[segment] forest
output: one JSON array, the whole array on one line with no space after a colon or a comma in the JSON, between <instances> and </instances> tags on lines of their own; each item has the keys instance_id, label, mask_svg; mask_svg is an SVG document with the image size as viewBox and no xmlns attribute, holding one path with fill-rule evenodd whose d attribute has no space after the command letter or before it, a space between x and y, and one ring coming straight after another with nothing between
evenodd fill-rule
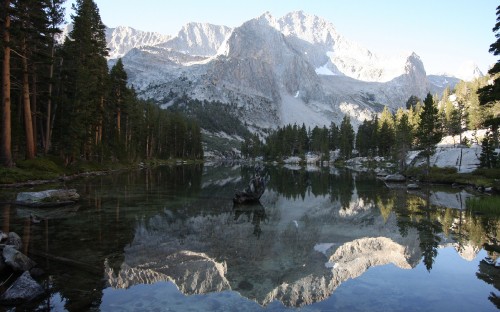
<instances>
[{"instance_id":1,"label":"forest","mask_svg":"<svg viewBox=\"0 0 500 312\"><path fill-rule=\"evenodd\" d=\"M400 165L400 170L406 170L404 160L408 151L415 149L422 150L428 159L432 154L437 143L445 136L459 136L455 146L469 146L473 144L482 144L481 167L491 168L500 166L500 156L494 151L498 146L498 126L495 115L500 109L497 101L492 105L482 105L480 99L481 91L488 86L489 77L481 77L470 82L460 81L452 91L447 87L441 95L431 95L429 92L424 100L412 95L406 103L406 108L400 108L393 114L386 105L380 115L373 115L371 119L364 120L355 133L347 114L339 126L332 122L329 127L316 127L312 129L294 124L278 128L262 141L256 134L246 139L242 146L242 155L251 158L262 156L271 161L281 161L287 157L300 157L304 160L307 153L319 154L322 160L329 160L329 151L338 150L340 159L346 160L354 156L372 157L381 156L394 160ZM461 133L468 130L477 130L485 128L490 129L484 139L473 142L460 138Z\"/></svg>"},{"instance_id":2,"label":"forest","mask_svg":"<svg viewBox=\"0 0 500 312\"><path fill-rule=\"evenodd\" d=\"M78 161L99 162L136 162L149 159L203 159L201 129L196 121L186 118L182 114L165 111L152 102L138 98L133 88L127 85L127 74L120 59L109 70L107 61L108 51L106 47L105 26L101 20L97 5L92 0L78 0L73 6L72 22L73 30L63 39L60 29L64 21L64 0L3 0L1 14L2 40L0 44L0 54L2 61L2 106L0 162L4 167L13 167L16 162L47 156L57 157L67 166Z\"/></svg>"}]
</instances>

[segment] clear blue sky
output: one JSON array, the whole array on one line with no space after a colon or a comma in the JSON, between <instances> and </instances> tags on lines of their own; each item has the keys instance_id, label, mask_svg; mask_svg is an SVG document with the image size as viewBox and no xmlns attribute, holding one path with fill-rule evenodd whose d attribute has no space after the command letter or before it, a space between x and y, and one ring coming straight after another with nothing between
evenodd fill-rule
<instances>
[{"instance_id":1,"label":"clear blue sky","mask_svg":"<svg viewBox=\"0 0 500 312\"><path fill-rule=\"evenodd\" d=\"M289 12L299 10L322 17L333 23L338 32L348 39L355 41L373 52L383 54L396 54L400 52L414 51L419 55L424 63L427 73L455 72L458 67L465 62L475 61L484 73L497 59L488 52L489 45L496 40L492 31L496 18L496 6L500 4L497 0L423 0L417 1L395 0L258 0L246 1L232 0L142 0L138 1L126 0L94 0L99 8L102 20L108 27L127 26L146 31L154 31L166 34L175 35L186 22L208 22L214 24L235 27L268 11L275 17L279 18ZM67 6L70 7L74 0L68 0ZM72 11L68 7L67 12L68 16Z\"/></svg>"}]
</instances>

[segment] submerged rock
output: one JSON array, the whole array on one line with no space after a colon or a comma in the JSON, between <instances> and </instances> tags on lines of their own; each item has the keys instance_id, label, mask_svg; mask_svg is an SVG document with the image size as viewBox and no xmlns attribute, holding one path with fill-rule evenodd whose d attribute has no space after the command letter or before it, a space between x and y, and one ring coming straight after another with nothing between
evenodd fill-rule
<instances>
[{"instance_id":1,"label":"submerged rock","mask_svg":"<svg viewBox=\"0 0 500 312\"><path fill-rule=\"evenodd\" d=\"M383 179L387 182L402 182L406 181L406 177L400 174L391 174L393 175L388 175Z\"/></svg>"},{"instance_id":2,"label":"submerged rock","mask_svg":"<svg viewBox=\"0 0 500 312\"><path fill-rule=\"evenodd\" d=\"M408 184L407 187L408 190L416 190L420 189L420 186L419 185L415 183L410 183L412 184Z\"/></svg>"},{"instance_id":3,"label":"submerged rock","mask_svg":"<svg viewBox=\"0 0 500 312\"><path fill-rule=\"evenodd\" d=\"M20 236L17 233L13 232L9 232L9 233L5 242L6 245L10 245L14 247L15 249L20 250L22 247L22 240Z\"/></svg>"},{"instance_id":4,"label":"submerged rock","mask_svg":"<svg viewBox=\"0 0 500 312\"><path fill-rule=\"evenodd\" d=\"M19 251L12 246L8 245L3 248L3 258L5 259L5 263L9 266L15 271L28 271L36 265L36 263L25 255Z\"/></svg>"},{"instance_id":5,"label":"submerged rock","mask_svg":"<svg viewBox=\"0 0 500 312\"><path fill-rule=\"evenodd\" d=\"M33 207L48 207L61 206L75 203L79 200L80 196L75 189L58 189L54 190L49 190L37 192L22 192L18 194L15 203L21 205Z\"/></svg>"},{"instance_id":6,"label":"submerged rock","mask_svg":"<svg viewBox=\"0 0 500 312\"><path fill-rule=\"evenodd\" d=\"M24 272L2 295L0 298L0 301L5 304L16 304L25 302L30 301L38 297L44 293L43 287L34 280L31 276L29 272Z\"/></svg>"}]
</instances>

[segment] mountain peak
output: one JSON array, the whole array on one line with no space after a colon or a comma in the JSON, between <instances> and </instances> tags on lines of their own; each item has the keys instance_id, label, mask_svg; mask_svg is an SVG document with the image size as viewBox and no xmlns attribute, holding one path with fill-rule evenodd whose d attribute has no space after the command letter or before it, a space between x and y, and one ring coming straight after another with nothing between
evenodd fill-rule
<instances>
[{"instance_id":1,"label":"mountain peak","mask_svg":"<svg viewBox=\"0 0 500 312\"><path fill-rule=\"evenodd\" d=\"M256 18L256 20L259 24L264 25L268 25L274 28L276 28L277 22L275 18L273 17L269 11L267 11L263 13L263 14Z\"/></svg>"},{"instance_id":2,"label":"mountain peak","mask_svg":"<svg viewBox=\"0 0 500 312\"><path fill-rule=\"evenodd\" d=\"M467 61L460 65L454 75L454 76L458 78L466 81L470 81L484 76L484 75L475 62L471 61Z\"/></svg>"},{"instance_id":3,"label":"mountain peak","mask_svg":"<svg viewBox=\"0 0 500 312\"><path fill-rule=\"evenodd\" d=\"M287 14L278 20L280 31L286 36L294 36L298 38L314 44L320 44L333 45L340 37L331 23L315 15L308 14L303 11L295 11Z\"/></svg>"}]
</instances>

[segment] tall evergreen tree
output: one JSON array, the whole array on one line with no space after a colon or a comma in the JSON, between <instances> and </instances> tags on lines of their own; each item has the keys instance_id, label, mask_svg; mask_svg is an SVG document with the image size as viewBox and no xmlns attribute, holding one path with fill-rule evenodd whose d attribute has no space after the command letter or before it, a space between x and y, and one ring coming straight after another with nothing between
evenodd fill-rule
<instances>
[{"instance_id":1,"label":"tall evergreen tree","mask_svg":"<svg viewBox=\"0 0 500 312\"><path fill-rule=\"evenodd\" d=\"M390 156L391 152L391 148L393 147L394 143L394 138L395 134L393 114L389 110L387 106L385 106L383 111L378 122L378 140L379 156Z\"/></svg>"},{"instance_id":2,"label":"tall evergreen tree","mask_svg":"<svg viewBox=\"0 0 500 312\"><path fill-rule=\"evenodd\" d=\"M482 88L478 91L481 104L484 105L497 101L500 101L500 76L494 78L493 83L486 86ZM495 25L492 30L495 33L496 41L490 45L489 52L496 56L500 56L500 4L496 9L496 15L497 17ZM500 73L500 58L488 72L492 77Z\"/></svg>"},{"instance_id":3,"label":"tall evergreen tree","mask_svg":"<svg viewBox=\"0 0 500 312\"><path fill-rule=\"evenodd\" d=\"M371 157L376 156L377 152L378 138L377 123L378 125L378 118L375 116L373 120L366 120L359 126L358 131L356 135L356 150L359 152L360 156L367 156Z\"/></svg>"},{"instance_id":4,"label":"tall evergreen tree","mask_svg":"<svg viewBox=\"0 0 500 312\"><path fill-rule=\"evenodd\" d=\"M36 154L37 122L37 101L38 95L36 91L37 83L37 64L40 60L40 53L47 45L48 22L47 9L47 1L27 0L25 1L18 1L15 7L14 20L13 25L17 28L18 38L18 43L21 67L22 95L22 105L25 135L26 153L26 158L30 159L34 158Z\"/></svg>"},{"instance_id":5,"label":"tall evergreen tree","mask_svg":"<svg viewBox=\"0 0 500 312\"><path fill-rule=\"evenodd\" d=\"M441 127L437 108L434 102L432 95L428 93L424 101L424 105L422 110L420 114L420 122L419 122L416 135L418 140L418 146L423 150L423 154L426 158L427 162L427 169L431 168L430 167L430 156L434 153L436 145L441 140L442 136Z\"/></svg>"},{"instance_id":6,"label":"tall evergreen tree","mask_svg":"<svg viewBox=\"0 0 500 312\"><path fill-rule=\"evenodd\" d=\"M10 69L10 64L11 42L10 38L11 30L11 0L4 0L2 4L2 11L1 16L3 21L2 30L2 45L3 51L2 74L2 101L1 105L2 111L0 158L0 161L3 166L10 167L14 165L12 158L12 147L11 124L11 92Z\"/></svg>"},{"instance_id":7,"label":"tall evergreen tree","mask_svg":"<svg viewBox=\"0 0 500 312\"><path fill-rule=\"evenodd\" d=\"M112 127L115 133L114 138L120 142L122 141L122 113L126 107L125 106L128 99L129 94L129 90L127 86L127 73L125 72L123 64L121 58L120 58L115 65L111 68L110 73L110 95L108 101L108 109L112 115L112 120L108 121Z\"/></svg>"},{"instance_id":8,"label":"tall evergreen tree","mask_svg":"<svg viewBox=\"0 0 500 312\"><path fill-rule=\"evenodd\" d=\"M498 153L496 153L493 144L493 136L491 132L492 131L488 131L483 139L481 146L482 147L480 157L479 156L480 162L480 167L485 168L494 168L500 166L500 159Z\"/></svg>"},{"instance_id":9,"label":"tall evergreen tree","mask_svg":"<svg viewBox=\"0 0 500 312\"><path fill-rule=\"evenodd\" d=\"M413 137L412 128L409 122L408 115L406 114L402 114L399 119L396 120L395 141L395 151L396 159L398 162L400 171L404 171L406 168L406 157L408 152L412 146Z\"/></svg>"},{"instance_id":10,"label":"tall evergreen tree","mask_svg":"<svg viewBox=\"0 0 500 312\"><path fill-rule=\"evenodd\" d=\"M76 14L71 16L73 20L73 29L64 43L63 52L64 61L65 99L66 107L63 108L61 119L63 119L59 130L65 129L66 134L58 136L63 139L60 143L67 148L65 154L68 159L82 154L85 159L89 159L99 152L98 148L102 143L104 109L108 71L106 58L108 54L105 37L105 27L101 20L97 6L92 0L78 0L72 7Z\"/></svg>"},{"instance_id":11,"label":"tall evergreen tree","mask_svg":"<svg viewBox=\"0 0 500 312\"><path fill-rule=\"evenodd\" d=\"M337 125L333 122L331 122L329 130L329 150L333 150L332 151L337 149L339 145L339 129ZM304 128L305 130L305 126L303 126Z\"/></svg>"},{"instance_id":12,"label":"tall evergreen tree","mask_svg":"<svg viewBox=\"0 0 500 312\"><path fill-rule=\"evenodd\" d=\"M492 84L489 84L483 87L478 90L480 105L488 105L490 106L500 101L500 58L488 72L494 79ZM492 30L495 33L496 41L490 45L489 52L496 56L500 56L500 4L496 9L496 15L497 17L495 25ZM497 110L493 115L488 117L486 124L492 130L493 141L496 146L499 144L498 133L500 125L500 112Z\"/></svg>"},{"instance_id":13,"label":"tall evergreen tree","mask_svg":"<svg viewBox=\"0 0 500 312\"><path fill-rule=\"evenodd\" d=\"M340 130L340 142L339 146L340 152L340 156L344 159L348 159L352 157L352 151L354 147L354 140L355 136L353 128L350 121L350 117L347 115L345 115L341 123Z\"/></svg>"},{"instance_id":14,"label":"tall evergreen tree","mask_svg":"<svg viewBox=\"0 0 500 312\"><path fill-rule=\"evenodd\" d=\"M47 97L45 112L45 130L43 143L45 155L47 154L52 145L52 134L54 114L53 111L53 103L54 75L56 51L56 36L60 31L59 26L64 22L64 13L65 11L63 5L66 0L50 0L48 8L49 32L49 44L48 48L49 58L49 62L47 80L48 78Z\"/></svg>"}]
</instances>

